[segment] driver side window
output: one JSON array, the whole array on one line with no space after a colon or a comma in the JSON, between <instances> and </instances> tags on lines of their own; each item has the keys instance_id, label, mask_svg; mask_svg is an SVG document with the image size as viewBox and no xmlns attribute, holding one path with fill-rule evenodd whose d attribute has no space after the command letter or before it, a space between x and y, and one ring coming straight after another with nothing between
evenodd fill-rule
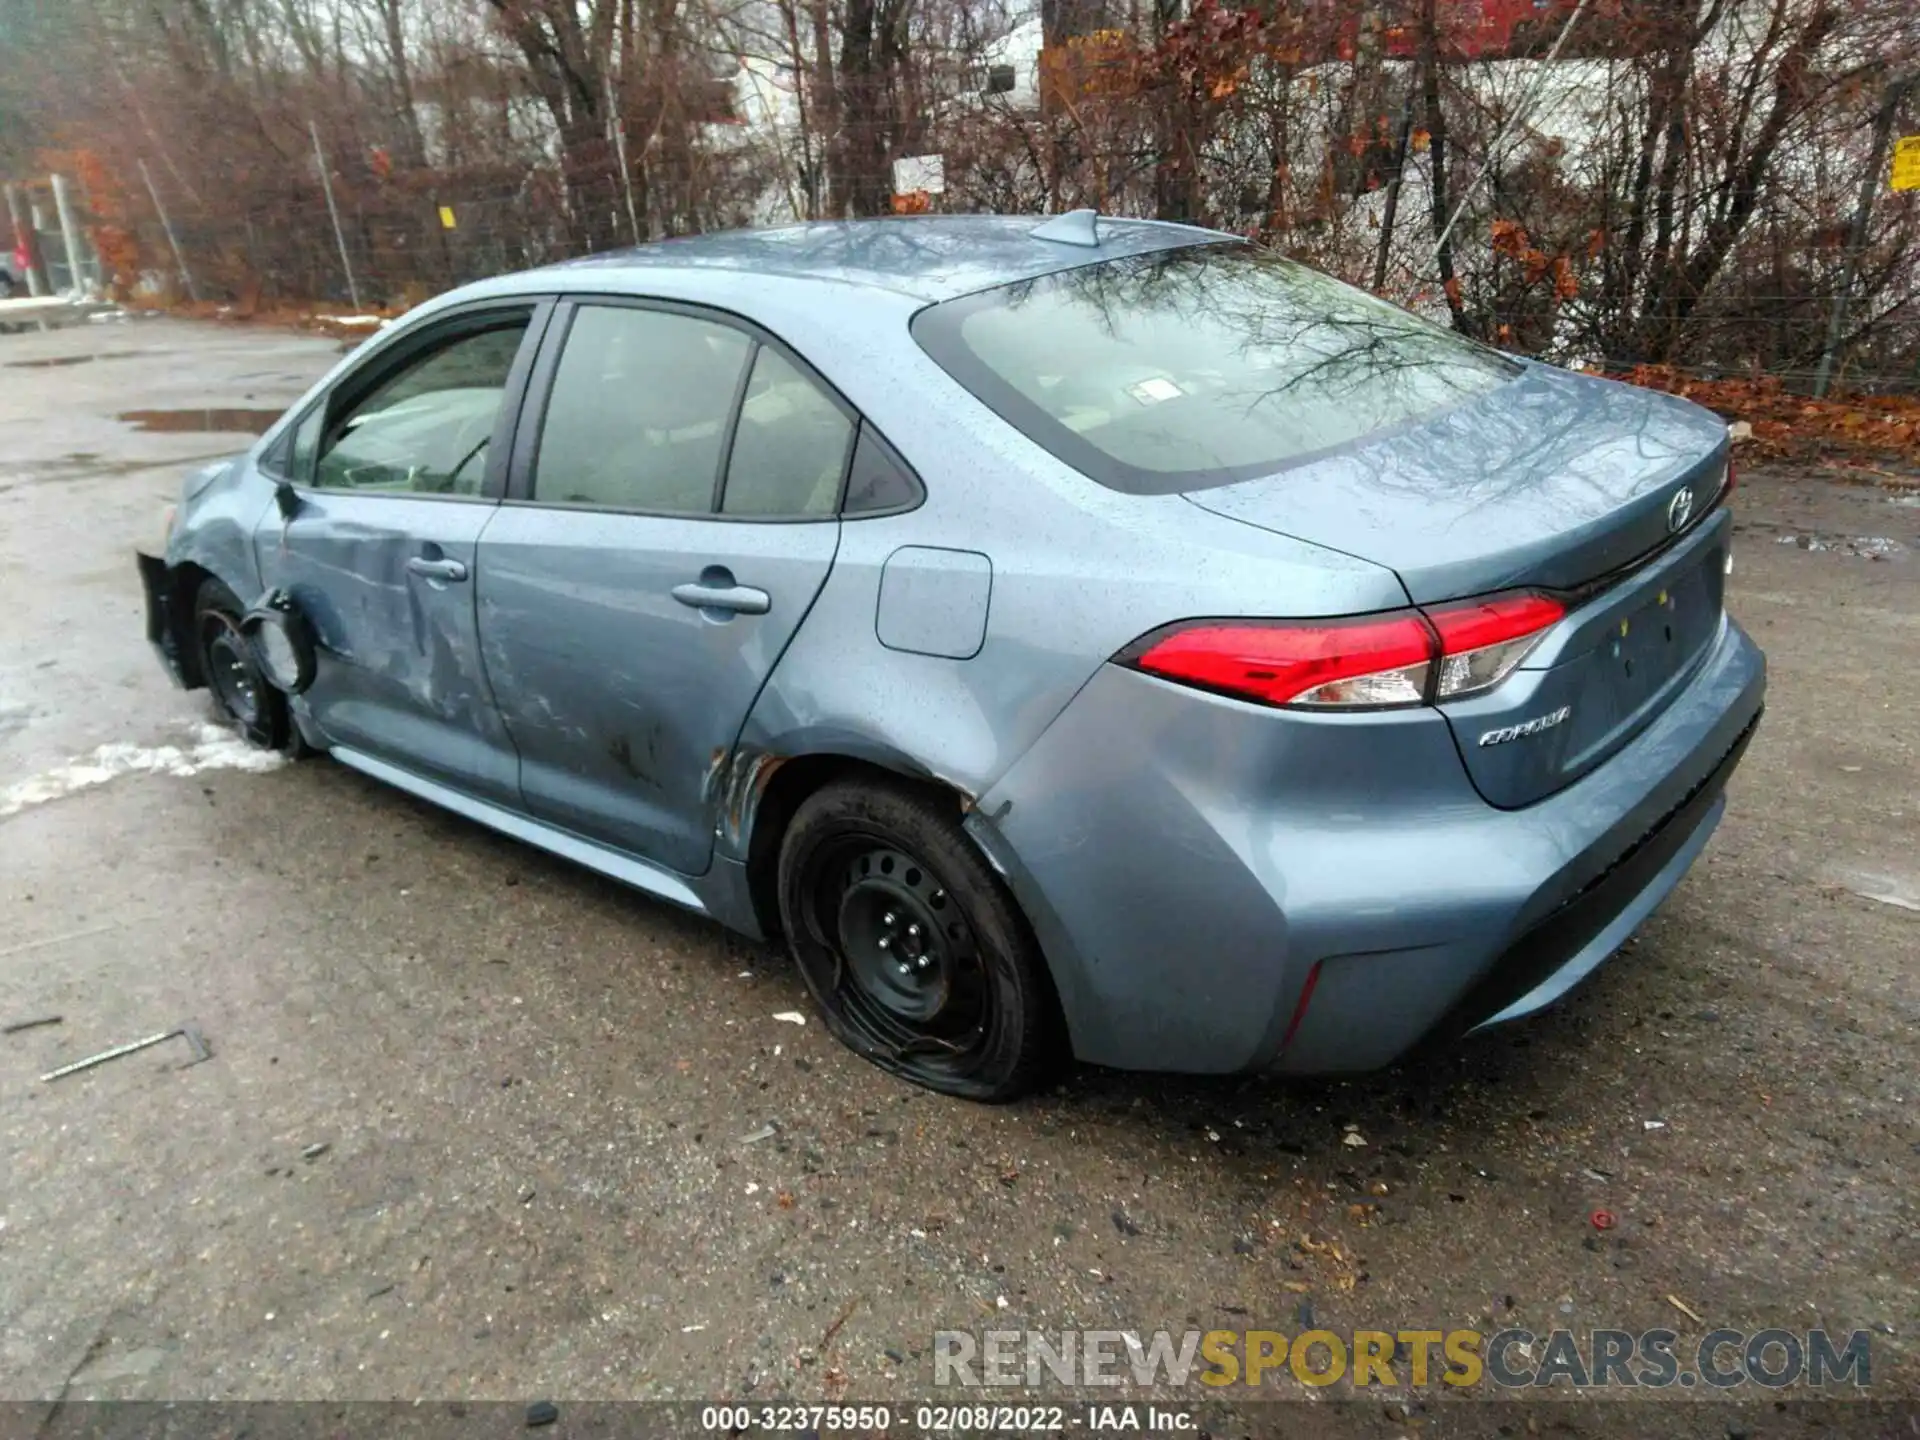
<instances>
[{"instance_id":1,"label":"driver side window","mask_svg":"<svg viewBox=\"0 0 1920 1440\"><path fill-rule=\"evenodd\" d=\"M481 494L489 444L514 361L530 320L520 313L478 332L467 332L405 365L343 413L332 416L320 447L313 483L321 489L475 497Z\"/></svg>"}]
</instances>

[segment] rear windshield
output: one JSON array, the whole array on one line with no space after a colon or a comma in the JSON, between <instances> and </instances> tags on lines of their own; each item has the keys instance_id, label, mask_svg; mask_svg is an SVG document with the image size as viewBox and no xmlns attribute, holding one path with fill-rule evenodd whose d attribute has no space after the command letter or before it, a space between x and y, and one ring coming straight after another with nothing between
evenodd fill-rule
<instances>
[{"instance_id":1,"label":"rear windshield","mask_svg":"<svg viewBox=\"0 0 1920 1440\"><path fill-rule=\"evenodd\" d=\"M1421 420L1504 383L1521 368L1498 353L1297 263L1247 247L1205 246L1119 259L1023 281L933 306L916 316L912 333L932 358L996 413L1061 459L1111 488L1139 495L1198 489L1269 473L1375 432Z\"/></svg>"}]
</instances>

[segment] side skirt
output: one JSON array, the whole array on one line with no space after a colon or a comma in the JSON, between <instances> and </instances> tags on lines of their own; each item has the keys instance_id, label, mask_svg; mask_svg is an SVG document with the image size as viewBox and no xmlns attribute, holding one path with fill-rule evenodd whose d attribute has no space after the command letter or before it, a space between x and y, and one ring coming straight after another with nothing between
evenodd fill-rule
<instances>
[{"instance_id":1,"label":"side skirt","mask_svg":"<svg viewBox=\"0 0 1920 1440\"><path fill-rule=\"evenodd\" d=\"M356 750L336 745L329 750L334 760L511 837L574 862L627 885L702 915L715 915L701 894L682 876L625 853L572 834L421 777Z\"/></svg>"}]
</instances>

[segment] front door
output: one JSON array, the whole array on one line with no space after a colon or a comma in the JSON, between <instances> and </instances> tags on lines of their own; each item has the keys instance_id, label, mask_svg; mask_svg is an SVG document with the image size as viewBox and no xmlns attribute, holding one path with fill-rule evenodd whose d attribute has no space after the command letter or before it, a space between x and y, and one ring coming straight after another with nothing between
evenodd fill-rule
<instances>
[{"instance_id":1,"label":"front door","mask_svg":"<svg viewBox=\"0 0 1920 1440\"><path fill-rule=\"evenodd\" d=\"M516 361L528 339L535 307L523 303L468 312L410 339L343 380L297 428L286 466L296 500L289 516L270 508L255 535L265 583L287 590L314 625L319 651L314 679L302 702L326 739L490 800L518 803L517 760L482 667L474 600L478 541L497 510L510 434L507 396L517 388Z\"/></svg>"},{"instance_id":2,"label":"front door","mask_svg":"<svg viewBox=\"0 0 1920 1440\"><path fill-rule=\"evenodd\" d=\"M716 790L744 718L825 581L838 543L837 511L855 425L849 411L785 350L730 321L682 308L585 301L553 323L537 379L527 402L506 502L480 543L478 593L482 649L495 694L521 758L521 786L527 810L578 834L636 853L681 874L702 874L710 863Z\"/></svg>"}]
</instances>

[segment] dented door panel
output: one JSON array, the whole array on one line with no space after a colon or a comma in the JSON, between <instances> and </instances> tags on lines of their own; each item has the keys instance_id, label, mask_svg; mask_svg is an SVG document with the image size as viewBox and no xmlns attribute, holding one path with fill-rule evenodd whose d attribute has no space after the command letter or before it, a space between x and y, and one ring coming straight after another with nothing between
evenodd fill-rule
<instances>
[{"instance_id":1,"label":"dented door panel","mask_svg":"<svg viewBox=\"0 0 1920 1440\"><path fill-rule=\"evenodd\" d=\"M486 668L522 762L521 787L527 812L580 835L630 851L683 874L705 873L713 847L712 807L743 720L813 602L833 563L840 527L837 521L768 524L624 514L507 504L479 547L479 622ZM724 599L730 590L764 594L765 610L702 608L692 586Z\"/></svg>"},{"instance_id":2,"label":"dented door panel","mask_svg":"<svg viewBox=\"0 0 1920 1440\"><path fill-rule=\"evenodd\" d=\"M482 667L471 580L479 537L497 511L493 503L316 491L304 495L298 513L286 524L271 510L259 531L259 562L266 586L286 588L313 625L319 642L315 680L303 698L309 714L329 743L349 746L489 799L518 802L517 760ZM465 568L468 579L447 578L454 568Z\"/></svg>"}]
</instances>

